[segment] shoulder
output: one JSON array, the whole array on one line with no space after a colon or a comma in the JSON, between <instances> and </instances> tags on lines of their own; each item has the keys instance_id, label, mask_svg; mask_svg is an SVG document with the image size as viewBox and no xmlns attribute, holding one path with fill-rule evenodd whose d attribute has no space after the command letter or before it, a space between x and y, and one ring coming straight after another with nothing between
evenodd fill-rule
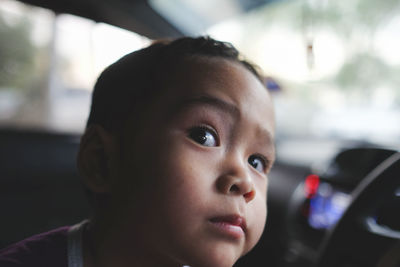
<instances>
[{"instance_id":1,"label":"shoulder","mask_svg":"<svg viewBox=\"0 0 400 267\"><path fill-rule=\"evenodd\" d=\"M67 239L69 226L65 226L51 231L33 236L0 250L0 267L27 267L52 266L67 267Z\"/></svg>"}]
</instances>

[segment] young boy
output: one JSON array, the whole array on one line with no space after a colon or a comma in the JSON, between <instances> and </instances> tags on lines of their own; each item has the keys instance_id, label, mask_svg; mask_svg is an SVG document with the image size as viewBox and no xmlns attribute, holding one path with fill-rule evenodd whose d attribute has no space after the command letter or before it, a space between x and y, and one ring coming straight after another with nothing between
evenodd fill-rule
<instances>
[{"instance_id":1,"label":"young boy","mask_svg":"<svg viewBox=\"0 0 400 267\"><path fill-rule=\"evenodd\" d=\"M99 78L94 90L91 111L80 148L78 166L94 208L94 218L72 227L66 227L28 239L6 249L0 253L0 266L66 266L70 267L181 266L231 266L243 255L253 248L262 234L266 218L267 174L274 160L274 117L270 96L255 68L247 62L241 59L236 49L229 44L216 41L207 37L194 38L183 38L170 42L160 42L124 57L106 69Z\"/></svg>"}]
</instances>

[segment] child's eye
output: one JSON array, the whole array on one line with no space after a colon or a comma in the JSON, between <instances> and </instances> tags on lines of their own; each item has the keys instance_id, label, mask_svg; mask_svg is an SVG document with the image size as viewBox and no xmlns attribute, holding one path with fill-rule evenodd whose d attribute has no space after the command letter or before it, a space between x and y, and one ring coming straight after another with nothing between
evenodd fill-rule
<instances>
[{"instance_id":1,"label":"child's eye","mask_svg":"<svg viewBox=\"0 0 400 267\"><path fill-rule=\"evenodd\" d=\"M204 126L199 126L201 127L195 127L189 130L189 134L188 135L191 139L200 144L204 146L213 147L218 146L218 138L216 132L208 127Z\"/></svg>"},{"instance_id":2,"label":"child's eye","mask_svg":"<svg viewBox=\"0 0 400 267\"><path fill-rule=\"evenodd\" d=\"M255 155L253 155L249 157L248 162L253 168L260 172L265 172L266 168L267 167L265 158L261 156Z\"/></svg>"}]
</instances>

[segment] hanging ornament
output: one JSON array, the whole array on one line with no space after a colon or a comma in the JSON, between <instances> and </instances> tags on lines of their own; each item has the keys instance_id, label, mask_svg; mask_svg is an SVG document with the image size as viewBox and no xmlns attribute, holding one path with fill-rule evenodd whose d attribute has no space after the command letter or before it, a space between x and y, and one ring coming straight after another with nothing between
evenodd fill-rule
<instances>
[{"instance_id":1,"label":"hanging ornament","mask_svg":"<svg viewBox=\"0 0 400 267\"><path fill-rule=\"evenodd\" d=\"M311 72L313 70L314 66L315 59L314 54L314 47L313 40L308 40L307 43L306 47L307 51L306 50L307 64L308 68Z\"/></svg>"},{"instance_id":2,"label":"hanging ornament","mask_svg":"<svg viewBox=\"0 0 400 267\"><path fill-rule=\"evenodd\" d=\"M304 2L302 12L302 16L303 36L305 44L306 52L306 58L307 66L310 72L314 69L315 62L314 45L314 21L313 14L315 11L316 2L311 0L304 0Z\"/></svg>"}]
</instances>

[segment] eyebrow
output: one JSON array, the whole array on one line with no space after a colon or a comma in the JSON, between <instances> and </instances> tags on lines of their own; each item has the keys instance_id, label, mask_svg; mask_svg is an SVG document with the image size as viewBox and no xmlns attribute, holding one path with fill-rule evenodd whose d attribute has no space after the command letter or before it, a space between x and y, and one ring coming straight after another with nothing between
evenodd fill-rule
<instances>
[{"instance_id":1,"label":"eyebrow","mask_svg":"<svg viewBox=\"0 0 400 267\"><path fill-rule=\"evenodd\" d=\"M175 114L183 110L192 106L200 105L204 104L212 106L217 108L227 113L231 114L235 118L239 117L240 113L238 107L233 104L232 104L221 99L210 95L202 94L204 95L200 95L188 98L184 98L179 101L175 106L176 107L172 110L172 114Z\"/></svg>"},{"instance_id":2,"label":"eyebrow","mask_svg":"<svg viewBox=\"0 0 400 267\"><path fill-rule=\"evenodd\" d=\"M257 127L258 135L258 136L262 137L262 140L267 140L267 143L270 144L274 145L274 138L271 133L271 132L266 129L261 127Z\"/></svg>"}]
</instances>

